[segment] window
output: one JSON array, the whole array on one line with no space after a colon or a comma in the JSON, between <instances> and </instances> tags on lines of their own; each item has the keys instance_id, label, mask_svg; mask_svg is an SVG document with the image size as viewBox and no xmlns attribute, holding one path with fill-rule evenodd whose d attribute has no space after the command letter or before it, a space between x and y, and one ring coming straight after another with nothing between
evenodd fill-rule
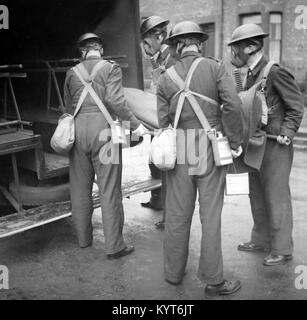
<instances>
[{"instance_id":1,"label":"window","mask_svg":"<svg viewBox=\"0 0 307 320\"><path fill-rule=\"evenodd\" d=\"M282 14L280 13L271 13L270 16L270 34L269 39L270 43L269 50L269 54L270 60L273 60L279 63L280 63L281 57L281 52L282 32Z\"/></svg>"},{"instance_id":2,"label":"window","mask_svg":"<svg viewBox=\"0 0 307 320\"><path fill-rule=\"evenodd\" d=\"M261 25L262 23L262 18L260 13L254 13L252 14L247 14L241 15L241 24L253 23Z\"/></svg>"},{"instance_id":3,"label":"window","mask_svg":"<svg viewBox=\"0 0 307 320\"><path fill-rule=\"evenodd\" d=\"M210 57L215 57L215 24L213 23L207 23L205 24L200 24L200 26L204 32L208 34L209 36L208 40L203 43L203 49L202 47L203 56Z\"/></svg>"}]
</instances>

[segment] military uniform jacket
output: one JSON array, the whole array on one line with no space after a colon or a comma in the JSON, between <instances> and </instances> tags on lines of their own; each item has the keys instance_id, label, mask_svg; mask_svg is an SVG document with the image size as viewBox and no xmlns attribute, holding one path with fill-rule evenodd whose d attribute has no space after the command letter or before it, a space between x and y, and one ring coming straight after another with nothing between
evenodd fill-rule
<instances>
[{"instance_id":1,"label":"military uniform jacket","mask_svg":"<svg viewBox=\"0 0 307 320\"><path fill-rule=\"evenodd\" d=\"M133 114L127 104L122 87L122 72L118 64L111 61L107 61L98 72L93 82L93 88L103 102L109 112L112 116L116 116L123 121L130 121L131 129L136 129L140 123ZM83 85L73 70L71 69L67 72L64 87L64 99L66 110L71 114L73 114L83 90ZM90 95L88 93L83 103L80 112L84 112L86 111L91 112L95 111L100 112L100 110ZM82 63L90 74L93 68L101 59L96 57L90 57ZM108 127L107 120L106 122L106 127Z\"/></svg>"},{"instance_id":2,"label":"military uniform jacket","mask_svg":"<svg viewBox=\"0 0 307 320\"><path fill-rule=\"evenodd\" d=\"M234 82L226 70L224 64L213 59L204 58L199 64L193 75L190 86L191 90L200 94L207 96L223 105L223 108L216 107L196 97L200 105L212 128L223 131L228 138L231 146L234 150L242 144L242 124L243 120L241 105L241 101L237 94ZM173 124L178 101L178 87L170 78L167 73L163 73L159 80L157 90L157 101L159 125L162 128L167 128L169 124ZM184 103L178 126L178 128L202 128L201 124L186 98ZM189 69L196 58L201 57L199 53L191 51L183 54L181 58L175 63L174 68L180 77L185 80Z\"/></svg>"},{"instance_id":3,"label":"military uniform jacket","mask_svg":"<svg viewBox=\"0 0 307 320\"><path fill-rule=\"evenodd\" d=\"M299 128L303 115L304 110L303 97L292 74L283 68L277 65L274 65L269 73L266 86L266 98L269 109L268 119L268 123L265 129L267 134L278 135L284 135L289 137L292 139ZM254 84L258 81L262 71L264 69L268 62L264 56L263 56L252 72Z\"/></svg>"}]
</instances>

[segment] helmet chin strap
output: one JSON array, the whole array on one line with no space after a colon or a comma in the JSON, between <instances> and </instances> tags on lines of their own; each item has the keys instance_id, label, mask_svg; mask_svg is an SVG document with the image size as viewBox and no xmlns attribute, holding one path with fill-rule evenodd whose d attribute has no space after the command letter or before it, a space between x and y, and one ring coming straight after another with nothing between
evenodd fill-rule
<instances>
[{"instance_id":1,"label":"helmet chin strap","mask_svg":"<svg viewBox=\"0 0 307 320\"><path fill-rule=\"evenodd\" d=\"M176 53L179 55L181 55L182 51L184 47L184 44L180 42L178 42L176 46Z\"/></svg>"},{"instance_id":2,"label":"helmet chin strap","mask_svg":"<svg viewBox=\"0 0 307 320\"><path fill-rule=\"evenodd\" d=\"M251 56L257 53L262 50L262 48L260 45L258 48L250 53L247 54L250 56Z\"/></svg>"},{"instance_id":3,"label":"helmet chin strap","mask_svg":"<svg viewBox=\"0 0 307 320\"><path fill-rule=\"evenodd\" d=\"M166 37L162 37L164 36L160 33L157 38L157 40L158 40L160 44L162 44L165 38Z\"/></svg>"}]
</instances>

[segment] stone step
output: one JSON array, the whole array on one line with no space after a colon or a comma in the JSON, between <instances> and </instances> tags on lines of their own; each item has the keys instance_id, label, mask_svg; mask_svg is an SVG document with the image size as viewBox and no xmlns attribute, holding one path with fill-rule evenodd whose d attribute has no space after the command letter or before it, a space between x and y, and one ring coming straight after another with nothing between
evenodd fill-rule
<instances>
[{"instance_id":1,"label":"stone step","mask_svg":"<svg viewBox=\"0 0 307 320\"><path fill-rule=\"evenodd\" d=\"M295 151L304 152L304 154L307 150L307 145L300 145L294 144L294 149Z\"/></svg>"},{"instance_id":2,"label":"stone step","mask_svg":"<svg viewBox=\"0 0 307 320\"><path fill-rule=\"evenodd\" d=\"M296 137L306 137L307 139L307 128L304 128L302 126L296 134Z\"/></svg>"},{"instance_id":3,"label":"stone step","mask_svg":"<svg viewBox=\"0 0 307 320\"><path fill-rule=\"evenodd\" d=\"M303 136L296 136L294 139L294 145L306 145L307 147L307 137Z\"/></svg>"}]
</instances>

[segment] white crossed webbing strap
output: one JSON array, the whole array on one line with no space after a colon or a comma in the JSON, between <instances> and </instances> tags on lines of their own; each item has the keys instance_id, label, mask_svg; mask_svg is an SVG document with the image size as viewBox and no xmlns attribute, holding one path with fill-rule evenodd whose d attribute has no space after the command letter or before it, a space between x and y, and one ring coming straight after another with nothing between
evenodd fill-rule
<instances>
[{"instance_id":1,"label":"white crossed webbing strap","mask_svg":"<svg viewBox=\"0 0 307 320\"><path fill-rule=\"evenodd\" d=\"M94 79L98 71L106 62L105 60L102 60L96 64L93 69L91 73L91 75L89 75L86 69L82 63L81 63L73 68L73 70L76 74L84 86L84 88L79 99L74 116L77 114L87 94L89 93L103 114L112 129L114 126L114 122L110 114L101 100L95 91L92 86L92 82Z\"/></svg>"},{"instance_id":2,"label":"white crossed webbing strap","mask_svg":"<svg viewBox=\"0 0 307 320\"><path fill-rule=\"evenodd\" d=\"M262 123L265 125L267 125L268 121L268 116L269 110L268 106L266 102L265 92L268 76L270 72L273 65L277 64L277 63L273 61L269 61L264 70L262 78L260 82L260 90L263 94L263 98L262 99L264 100L262 104Z\"/></svg>"},{"instance_id":3,"label":"white crossed webbing strap","mask_svg":"<svg viewBox=\"0 0 307 320\"><path fill-rule=\"evenodd\" d=\"M197 66L203 58L200 57L194 60L188 72L187 77L185 81L179 76L174 67L172 67L166 71L172 80L176 83L180 90L175 94L178 95L179 93L179 98L176 111L174 123L174 128L177 128L180 116L183 106L185 98L187 98L205 130L210 131L211 127L200 106L198 102L195 97L195 95L206 101L216 106L219 106L219 103L211 98L195 92L190 90L189 88L192 77Z\"/></svg>"},{"instance_id":4,"label":"white crossed webbing strap","mask_svg":"<svg viewBox=\"0 0 307 320\"><path fill-rule=\"evenodd\" d=\"M268 119L268 115L270 108L268 108L268 106L266 102L265 89L267 84L267 80L272 67L275 65L278 65L278 63L274 61L269 61L265 67L259 75L256 82L257 84L255 85L259 85L260 83L260 91L262 94L260 97L262 101L262 123L265 125L267 125Z\"/></svg>"},{"instance_id":5,"label":"white crossed webbing strap","mask_svg":"<svg viewBox=\"0 0 307 320\"><path fill-rule=\"evenodd\" d=\"M269 61L265 68L264 69L261 81L260 80L261 85L261 89L262 88L264 89L266 86L267 79L272 67L275 65L278 65L278 63L274 61Z\"/></svg>"}]
</instances>

